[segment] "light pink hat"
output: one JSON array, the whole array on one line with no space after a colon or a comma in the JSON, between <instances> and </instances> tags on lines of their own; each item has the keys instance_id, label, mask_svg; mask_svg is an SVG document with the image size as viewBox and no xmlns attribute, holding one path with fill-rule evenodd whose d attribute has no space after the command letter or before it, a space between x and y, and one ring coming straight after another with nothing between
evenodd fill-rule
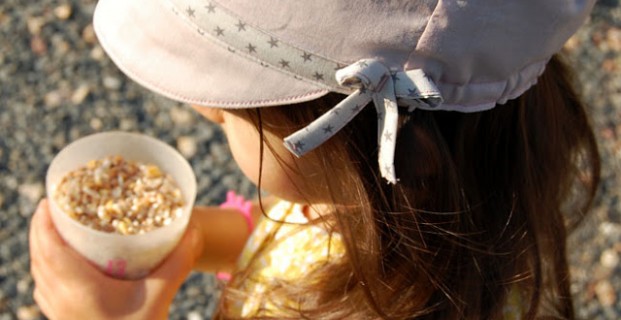
<instances>
[{"instance_id":1,"label":"light pink hat","mask_svg":"<svg viewBox=\"0 0 621 320\"><path fill-rule=\"evenodd\" d=\"M299 157L326 140L342 127L369 101L373 100L380 118L380 169L389 182L396 182L392 160L396 130L397 105L431 110L482 111L519 96L536 82L549 59L580 26L591 10L595 0L397 0L391 1L365 0L100 0L95 13L94 26L103 48L126 74L149 89L179 101L212 107L239 108L281 105L313 100L331 91L350 95L343 103L302 131L287 138L284 144ZM354 111L344 119L338 111L348 108Z\"/></svg>"}]
</instances>

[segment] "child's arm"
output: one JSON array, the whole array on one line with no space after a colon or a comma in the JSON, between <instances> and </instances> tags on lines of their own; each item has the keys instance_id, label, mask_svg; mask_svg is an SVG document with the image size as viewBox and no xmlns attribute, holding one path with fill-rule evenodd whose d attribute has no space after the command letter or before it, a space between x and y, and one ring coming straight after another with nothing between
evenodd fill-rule
<instances>
[{"instance_id":1,"label":"child's arm","mask_svg":"<svg viewBox=\"0 0 621 320\"><path fill-rule=\"evenodd\" d=\"M250 234L248 222L239 210L232 208L208 207L195 207L193 211L190 223L198 228L201 232L201 237L203 242L201 252L197 254L198 258L194 267L196 270L208 272L229 272L234 269L236 261L242 250ZM254 225L262 215L261 209L258 202L252 204L251 218ZM275 198L264 198L263 203L264 209L268 210L276 200Z\"/></svg>"}]
</instances>

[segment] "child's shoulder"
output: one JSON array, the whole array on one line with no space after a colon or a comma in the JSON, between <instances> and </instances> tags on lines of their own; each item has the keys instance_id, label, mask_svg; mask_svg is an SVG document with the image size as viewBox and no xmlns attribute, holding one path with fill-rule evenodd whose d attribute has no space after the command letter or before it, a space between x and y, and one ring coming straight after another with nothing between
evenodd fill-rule
<instances>
[{"instance_id":1,"label":"child's shoulder","mask_svg":"<svg viewBox=\"0 0 621 320\"><path fill-rule=\"evenodd\" d=\"M315 262L325 261L336 258L340 258L344 253L344 246L340 234L328 230L322 224L310 223L304 212L304 205L281 200L274 204L257 225L255 230L249 239L244 250L240 262L243 266L247 260L257 252L261 256L266 265L273 264L278 265L280 261L288 260L294 264L298 261L301 266L311 260Z\"/></svg>"},{"instance_id":2,"label":"child's shoulder","mask_svg":"<svg viewBox=\"0 0 621 320\"><path fill-rule=\"evenodd\" d=\"M241 285L241 289L248 294L248 299L242 302L237 311L241 316L247 316L261 314L275 315L282 311L282 306L295 306L298 301L289 297L277 294L278 290L270 290L277 287L284 282L293 283L297 280L312 276L317 267L340 260L346 254L340 233L330 232L319 224L311 223L304 214L304 206L296 203L280 200L273 205L257 225L255 230L249 239L238 262L238 268L247 270L249 274L248 280Z\"/></svg>"},{"instance_id":3,"label":"child's shoulder","mask_svg":"<svg viewBox=\"0 0 621 320\"><path fill-rule=\"evenodd\" d=\"M266 220L271 220L272 222L279 223L306 224L309 222L304 213L304 206L300 204L291 202L285 200L279 199L275 199L271 204L266 212Z\"/></svg>"}]
</instances>

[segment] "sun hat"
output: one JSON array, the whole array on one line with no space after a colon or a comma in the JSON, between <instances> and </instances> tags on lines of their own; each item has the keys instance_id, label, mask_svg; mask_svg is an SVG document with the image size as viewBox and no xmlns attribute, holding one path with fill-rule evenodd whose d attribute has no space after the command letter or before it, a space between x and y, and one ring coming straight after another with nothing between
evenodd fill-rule
<instances>
[{"instance_id":1,"label":"sun hat","mask_svg":"<svg viewBox=\"0 0 621 320\"><path fill-rule=\"evenodd\" d=\"M365 0L217 0L99 0L94 17L94 28L104 49L121 70L134 80L151 90L178 101L211 107L246 108L292 104L315 99L332 91L350 95L343 102L308 126L285 139L285 146L295 154L301 156L331 137L372 100L379 114L380 172L391 184L396 182L393 163L398 107L471 112L486 110L519 96L534 84L552 55L557 52L588 16L596 0L439 0Z\"/></svg>"}]
</instances>

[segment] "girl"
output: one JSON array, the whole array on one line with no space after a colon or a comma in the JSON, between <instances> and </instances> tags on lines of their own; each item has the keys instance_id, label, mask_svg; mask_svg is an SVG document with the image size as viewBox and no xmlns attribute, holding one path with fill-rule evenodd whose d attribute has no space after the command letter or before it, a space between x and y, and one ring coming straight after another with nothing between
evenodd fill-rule
<instances>
[{"instance_id":1,"label":"girl","mask_svg":"<svg viewBox=\"0 0 621 320\"><path fill-rule=\"evenodd\" d=\"M245 175L278 200L258 202L251 210L239 201L230 201L225 208L196 207L190 229L176 250L150 276L137 282L108 279L65 246L54 230L44 201L33 218L31 234L32 273L36 283L35 299L50 318L164 318L175 292L191 268L208 271L234 271L224 289L216 318L351 318L495 319L574 318L565 243L567 232L583 217L594 196L599 177L599 155L584 108L574 91L568 70L555 53L588 15L594 1L380 1L323 0L297 1L100 0L95 15L95 27L103 47L125 73L151 90L190 104L205 117L222 126L234 156Z\"/></svg>"}]
</instances>

